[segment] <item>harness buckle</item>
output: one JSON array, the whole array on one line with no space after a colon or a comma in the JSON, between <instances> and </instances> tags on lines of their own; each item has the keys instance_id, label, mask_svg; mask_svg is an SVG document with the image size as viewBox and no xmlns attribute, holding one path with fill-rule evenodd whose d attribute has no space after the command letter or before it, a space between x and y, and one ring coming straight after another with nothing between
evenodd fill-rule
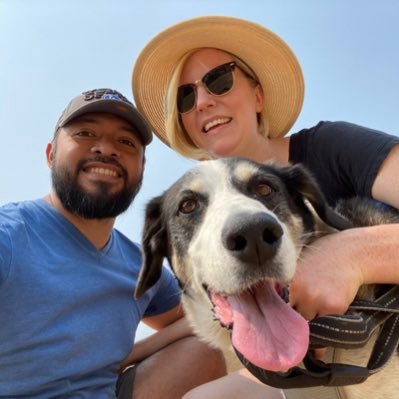
<instances>
[{"instance_id":1,"label":"harness buckle","mask_svg":"<svg viewBox=\"0 0 399 399\"><path fill-rule=\"evenodd\" d=\"M370 371L366 367L362 367L354 365L341 364L333 363L329 363L330 372L330 376L327 386L342 386L363 383L370 375Z\"/></svg>"}]
</instances>

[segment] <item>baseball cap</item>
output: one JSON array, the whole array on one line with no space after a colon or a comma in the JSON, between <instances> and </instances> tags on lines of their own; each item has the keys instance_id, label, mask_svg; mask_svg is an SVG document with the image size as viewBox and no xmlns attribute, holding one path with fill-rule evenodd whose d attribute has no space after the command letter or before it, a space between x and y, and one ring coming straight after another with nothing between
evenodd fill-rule
<instances>
[{"instance_id":1,"label":"baseball cap","mask_svg":"<svg viewBox=\"0 0 399 399\"><path fill-rule=\"evenodd\" d=\"M148 123L132 103L127 98L117 91L109 88L103 88L101 89L95 89L84 92L72 99L61 115L56 125L55 130L64 126L77 117L91 112L109 113L121 117L132 125L136 130L144 145L148 145L152 140L152 133Z\"/></svg>"}]
</instances>

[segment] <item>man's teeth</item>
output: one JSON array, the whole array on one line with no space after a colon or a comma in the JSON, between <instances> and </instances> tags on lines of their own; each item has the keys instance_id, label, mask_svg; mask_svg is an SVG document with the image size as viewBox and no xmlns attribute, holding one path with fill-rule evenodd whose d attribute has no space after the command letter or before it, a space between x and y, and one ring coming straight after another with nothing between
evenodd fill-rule
<instances>
[{"instance_id":1,"label":"man's teeth","mask_svg":"<svg viewBox=\"0 0 399 399\"><path fill-rule=\"evenodd\" d=\"M95 173L110 176L116 177L118 176L116 172L112 170L103 168L98 168L99 167L95 168L90 168L89 171L91 173Z\"/></svg>"},{"instance_id":2,"label":"man's teeth","mask_svg":"<svg viewBox=\"0 0 399 399\"><path fill-rule=\"evenodd\" d=\"M217 125L226 123L230 120L227 118L220 118L207 123L204 127L204 131L207 132L213 127Z\"/></svg>"}]
</instances>

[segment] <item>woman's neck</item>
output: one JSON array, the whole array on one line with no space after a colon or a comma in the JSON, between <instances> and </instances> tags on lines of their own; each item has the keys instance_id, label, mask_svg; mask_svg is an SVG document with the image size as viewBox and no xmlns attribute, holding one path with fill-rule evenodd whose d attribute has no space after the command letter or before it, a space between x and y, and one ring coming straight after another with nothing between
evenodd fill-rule
<instances>
[{"instance_id":1,"label":"woman's neck","mask_svg":"<svg viewBox=\"0 0 399 399\"><path fill-rule=\"evenodd\" d=\"M262 163L269 162L273 162L279 165L287 165L289 162L289 137L275 138L271 139L260 136L258 141L252 142L250 146L247 147L247 149L241 149L240 156Z\"/></svg>"}]
</instances>

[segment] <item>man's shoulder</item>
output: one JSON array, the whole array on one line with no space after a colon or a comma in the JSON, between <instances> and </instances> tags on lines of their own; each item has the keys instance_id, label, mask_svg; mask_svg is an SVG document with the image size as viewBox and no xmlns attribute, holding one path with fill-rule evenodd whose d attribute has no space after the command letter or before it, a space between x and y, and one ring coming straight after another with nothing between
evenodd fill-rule
<instances>
[{"instance_id":1,"label":"man's shoulder","mask_svg":"<svg viewBox=\"0 0 399 399\"><path fill-rule=\"evenodd\" d=\"M51 213L51 211L43 199L36 200L29 200L9 203L0 207L0 232L8 234L13 236L21 234L25 236L30 232L51 228L52 224L49 222Z\"/></svg>"},{"instance_id":2,"label":"man's shoulder","mask_svg":"<svg viewBox=\"0 0 399 399\"><path fill-rule=\"evenodd\" d=\"M4 205L0 206L0 224L5 224L25 221L26 217L34 212L41 207L41 200L28 200L22 201L8 203Z\"/></svg>"},{"instance_id":3,"label":"man's shoulder","mask_svg":"<svg viewBox=\"0 0 399 399\"><path fill-rule=\"evenodd\" d=\"M25 211L29 207L28 202L32 201L20 201L18 202L13 202L0 206L0 224L7 224L13 222L21 221L24 219Z\"/></svg>"}]
</instances>

